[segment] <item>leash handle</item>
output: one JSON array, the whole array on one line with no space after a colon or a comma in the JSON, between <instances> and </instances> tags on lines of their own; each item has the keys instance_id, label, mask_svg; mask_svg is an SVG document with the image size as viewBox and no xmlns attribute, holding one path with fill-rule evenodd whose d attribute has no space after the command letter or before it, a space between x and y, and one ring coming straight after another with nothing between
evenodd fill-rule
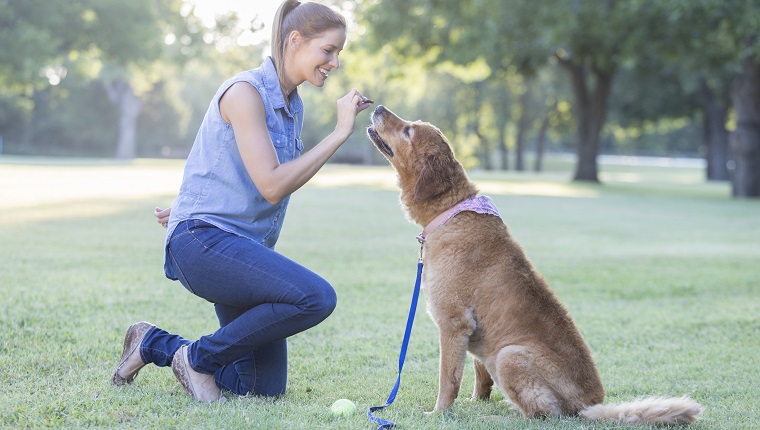
<instances>
[{"instance_id":1,"label":"leash handle","mask_svg":"<svg viewBox=\"0 0 760 430\"><path fill-rule=\"evenodd\" d=\"M373 406L368 409L367 416L369 420L379 425L378 430L390 429L395 428L396 424L378 417L373 416L373 412L380 410L392 404L396 397L399 386L409 340L411 333L418 301L421 283L421 277L423 264L420 259L418 266L416 280L405 331L399 355L398 372L397 379L384 405L380 406Z\"/></svg>"}]
</instances>

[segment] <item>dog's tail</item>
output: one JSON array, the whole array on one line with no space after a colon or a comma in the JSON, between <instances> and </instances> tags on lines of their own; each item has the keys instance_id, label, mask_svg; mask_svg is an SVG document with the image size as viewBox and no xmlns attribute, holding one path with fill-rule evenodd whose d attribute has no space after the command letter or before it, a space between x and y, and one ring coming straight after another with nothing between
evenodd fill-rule
<instances>
[{"instance_id":1,"label":"dog's tail","mask_svg":"<svg viewBox=\"0 0 760 430\"><path fill-rule=\"evenodd\" d=\"M651 397L624 403L607 405L599 404L587 407L578 412L581 417L591 420L608 420L633 425L665 425L688 424L693 423L698 420L703 410L702 406L689 398L685 396L676 398Z\"/></svg>"}]
</instances>

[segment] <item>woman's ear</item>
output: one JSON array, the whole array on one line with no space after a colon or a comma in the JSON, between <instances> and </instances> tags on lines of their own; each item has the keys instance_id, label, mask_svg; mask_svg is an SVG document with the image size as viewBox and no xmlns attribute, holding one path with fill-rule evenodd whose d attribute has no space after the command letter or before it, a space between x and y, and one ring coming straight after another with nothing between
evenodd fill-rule
<instances>
[{"instance_id":1,"label":"woman's ear","mask_svg":"<svg viewBox=\"0 0 760 430\"><path fill-rule=\"evenodd\" d=\"M289 35L288 40L288 44L292 50L297 50L301 43L302 43L303 39L302 35L297 31L293 30Z\"/></svg>"}]
</instances>

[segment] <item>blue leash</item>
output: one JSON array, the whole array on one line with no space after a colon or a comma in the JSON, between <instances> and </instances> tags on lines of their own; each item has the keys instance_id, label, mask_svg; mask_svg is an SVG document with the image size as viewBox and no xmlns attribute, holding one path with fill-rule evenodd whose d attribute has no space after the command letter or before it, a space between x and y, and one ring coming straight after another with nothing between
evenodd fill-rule
<instances>
[{"instance_id":1,"label":"blue leash","mask_svg":"<svg viewBox=\"0 0 760 430\"><path fill-rule=\"evenodd\" d=\"M399 361L398 376L394 386L391 391L384 405L380 406L374 406L370 407L367 413L368 419L380 425L377 430L390 429L395 428L396 423L373 416L373 412L380 410L392 404L396 397L400 383L401 376L407 348L412 328L420 290L422 269L423 268L422 257L422 251L421 249L415 285L406 326L405 332L399 355Z\"/></svg>"}]
</instances>

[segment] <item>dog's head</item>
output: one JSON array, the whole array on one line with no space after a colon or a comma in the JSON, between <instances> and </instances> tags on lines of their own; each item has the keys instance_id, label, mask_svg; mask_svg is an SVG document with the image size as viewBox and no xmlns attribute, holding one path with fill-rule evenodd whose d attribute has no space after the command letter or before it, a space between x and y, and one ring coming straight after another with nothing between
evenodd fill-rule
<instances>
[{"instance_id":1,"label":"dog's head","mask_svg":"<svg viewBox=\"0 0 760 430\"><path fill-rule=\"evenodd\" d=\"M456 159L448 141L439 129L431 124L419 121L413 122L402 119L380 104L371 115L372 124L367 130L368 137L397 171L402 194L411 194L414 201L422 201L435 198L455 188L458 183L468 182L462 166Z\"/></svg>"}]
</instances>

